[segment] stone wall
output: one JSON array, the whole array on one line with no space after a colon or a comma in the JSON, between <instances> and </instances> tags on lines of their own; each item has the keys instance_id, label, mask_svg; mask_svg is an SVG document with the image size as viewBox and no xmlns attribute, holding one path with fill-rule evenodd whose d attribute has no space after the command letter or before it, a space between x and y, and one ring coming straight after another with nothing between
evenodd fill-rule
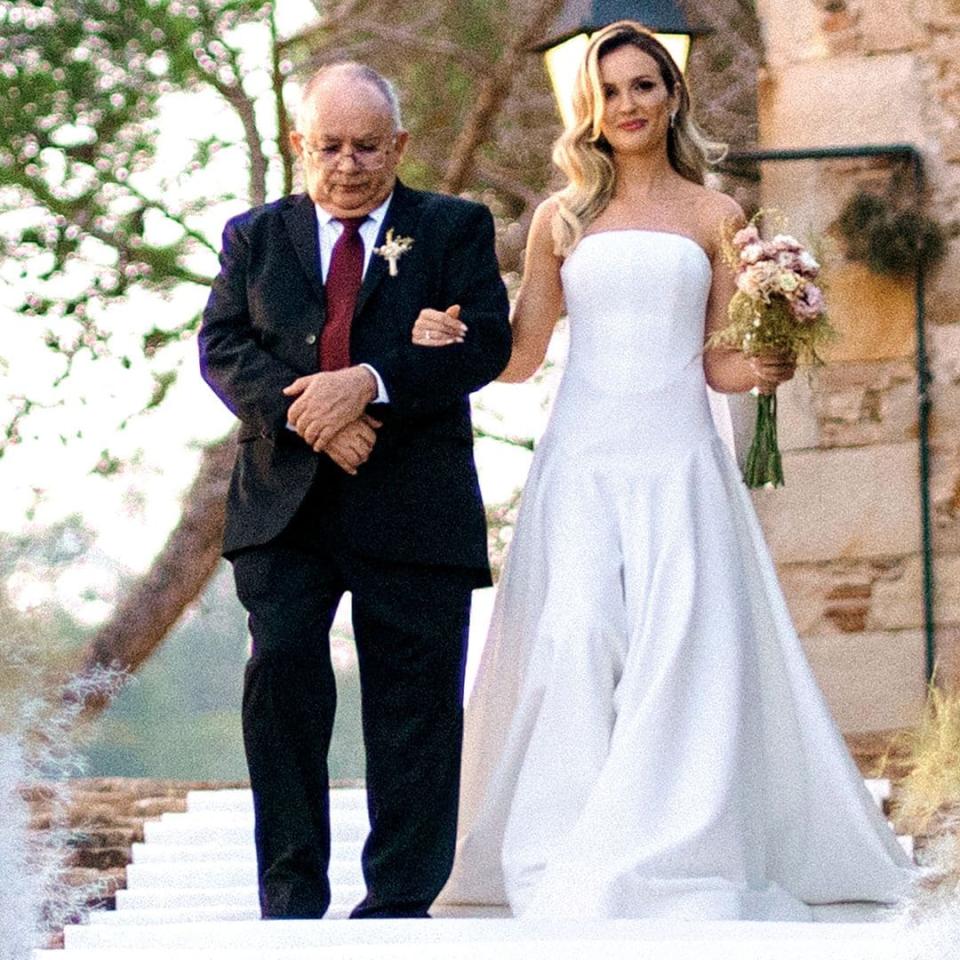
<instances>
[{"instance_id":1,"label":"stone wall","mask_svg":"<svg viewBox=\"0 0 960 960\"><path fill-rule=\"evenodd\" d=\"M830 352L829 365L781 389L786 488L756 493L755 501L775 556L793 616L838 721L848 735L904 726L915 721L925 693L914 292L913 282L878 276L862 265L843 260L842 247L835 242L827 282L832 314L843 338ZM760 144L764 149L909 143L922 150L929 187L926 210L952 229L960 218L960 0L758 0L767 56L760 82ZM960 682L960 239L951 239L947 259L929 280L926 335L932 374L931 449L938 658L941 679ZM794 233L824 235L851 193L861 185L883 190L892 172L888 161L841 161L763 164L763 202L785 212Z\"/></svg>"}]
</instances>

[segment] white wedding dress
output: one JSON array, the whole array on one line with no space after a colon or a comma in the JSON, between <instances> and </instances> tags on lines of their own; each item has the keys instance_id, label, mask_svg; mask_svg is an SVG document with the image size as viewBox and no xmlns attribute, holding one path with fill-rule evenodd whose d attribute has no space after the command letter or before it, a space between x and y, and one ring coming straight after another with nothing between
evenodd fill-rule
<instances>
[{"instance_id":1,"label":"white wedding dress","mask_svg":"<svg viewBox=\"0 0 960 960\"><path fill-rule=\"evenodd\" d=\"M633 229L586 235L561 267L571 335L567 365L546 432L536 451L467 714L457 863L441 902L508 905L513 915L528 918L812 919L811 904L857 901L895 902L909 885L908 860L868 793L824 703L791 622L746 488L711 419L702 364L705 310L711 278L710 261L699 244L679 234Z\"/></svg>"}]
</instances>

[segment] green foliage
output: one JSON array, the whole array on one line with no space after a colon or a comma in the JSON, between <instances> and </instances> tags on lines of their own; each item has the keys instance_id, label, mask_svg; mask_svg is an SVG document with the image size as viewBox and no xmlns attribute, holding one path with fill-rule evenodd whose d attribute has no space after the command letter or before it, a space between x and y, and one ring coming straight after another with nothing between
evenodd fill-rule
<instances>
[{"instance_id":1,"label":"green foliage","mask_svg":"<svg viewBox=\"0 0 960 960\"><path fill-rule=\"evenodd\" d=\"M158 146L158 120L165 97L179 91L214 90L227 97L243 80L237 51L224 40L240 24L264 21L270 6L253 0L198 0L190 3L149 0L0 0L0 231L4 236L6 257L18 263L25 296L17 311L25 319L51 323L47 344L70 360L81 351L100 357L107 351L110 333L101 308L124 298L135 286L165 293L185 282L209 283L209 275L191 265L199 252L215 253L214 247L193 222L199 208L187 182L227 143L211 136L196 144L188 166L171 178L153 169ZM165 231L151 230L151 217L166 224ZM223 199L204 196L205 204Z\"/></svg>"},{"instance_id":2,"label":"green foliage","mask_svg":"<svg viewBox=\"0 0 960 960\"><path fill-rule=\"evenodd\" d=\"M845 243L847 256L852 260L863 262L876 273L893 276L912 276L920 265L928 271L942 260L946 252L947 242L946 233L939 223L916 209L903 209L896 203L882 196L861 190L852 195L834 223Z\"/></svg>"}]
</instances>

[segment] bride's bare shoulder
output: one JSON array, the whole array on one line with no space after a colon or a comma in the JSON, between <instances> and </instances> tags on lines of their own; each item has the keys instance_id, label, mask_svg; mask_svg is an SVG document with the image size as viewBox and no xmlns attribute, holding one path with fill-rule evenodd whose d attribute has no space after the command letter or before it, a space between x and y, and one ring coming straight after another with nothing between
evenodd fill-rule
<instances>
[{"instance_id":1,"label":"bride's bare shoulder","mask_svg":"<svg viewBox=\"0 0 960 960\"><path fill-rule=\"evenodd\" d=\"M746 223L746 217L739 203L732 197L720 191L691 183L691 198L695 211L699 234L705 247L712 253L718 250L722 236L731 229L737 230Z\"/></svg>"},{"instance_id":2,"label":"bride's bare shoulder","mask_svg":"<svg viewBox=\"0 0 960 960\"><path fill-rule=\"evenodd\" d=\"M555 245L555 228L560 202L557 194L552 194L539 203L532 216L528 235L528 247L544 252L549 251L552 255Z\"/></svg>"},{"instance_id":3,"label":"bride's bare shoulder","mask_svg":"<svg viewBox=\"0 0 960 960\"><path fill-rule=\"evenodd\" d=\"M732 224L740 226L746 222L745 214L741 206L734 198L723 192L706 187L700 187L700 199L699 203L701 215L710 226L717 229L721 229Z\"/></svg>"}]
</instances>

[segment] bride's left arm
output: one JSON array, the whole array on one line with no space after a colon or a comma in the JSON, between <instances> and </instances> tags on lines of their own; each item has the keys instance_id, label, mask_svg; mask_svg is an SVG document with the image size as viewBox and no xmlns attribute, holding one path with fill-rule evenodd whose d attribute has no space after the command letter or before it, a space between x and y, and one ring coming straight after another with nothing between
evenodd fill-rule
<instances>
[{"instance_id":1,"label":"bride's left arm","mask_svg":"<svg viewBox=\"0 0 960 960\"><path fill-rule=\"evenodd\" d=\"M703 361L706 380L710 387L720 393L740 393L756 388L765 393L772 393L778 385L794 376L795 363L793 359L780 354L766 354L749 356L730 346L705 348ZM705 340L728 324L728 306L736 290L735 272L723 257L720 239L725 231L731 228L738 230L747 223L741 207L732 198L719 194L713 233L715 240L711 255L713 275L708 301L705 329Z\"/></svg>"}]
</instances>

